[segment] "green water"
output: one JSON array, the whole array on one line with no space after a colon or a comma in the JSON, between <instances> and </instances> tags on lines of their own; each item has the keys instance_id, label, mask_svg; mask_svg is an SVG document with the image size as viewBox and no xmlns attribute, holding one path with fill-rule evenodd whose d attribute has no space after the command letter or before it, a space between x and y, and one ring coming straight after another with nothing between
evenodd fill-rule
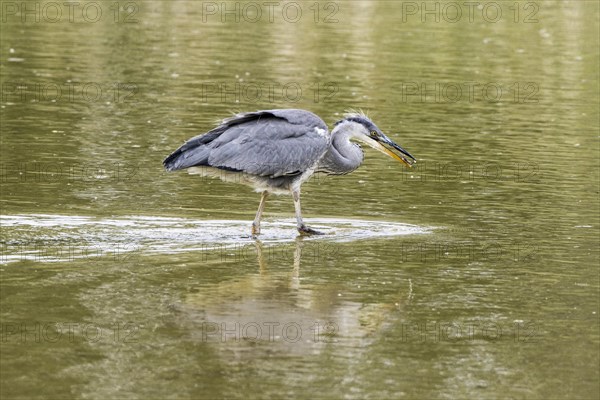
<instances>
[{"instance_id":1,"label":"green water","mask_svg":"<svg viewBox=\"0 0 600 400\"><path fill-rule=\"evenodd\" d=\"M101 2L57 9L52 3L2 2L0 60L2 85L1 116L0 390L2 398L446 398L595 398L599 397L599 154L598 3L594 1L483 2L480 9L454 3L371 1L254 3L138 2ZM205 131L232 112L267 108L306 108L320 115L330 126L349 108L365 110L380 128L419 159L412 171L369 149L362 168L344 177L316 177L303 186L303 210L307 221L331 234L317 238L295 238L292 199L274 196L267 204L263 240L257 243L246 237L260 197L248 187L162 170L161 160L189 137Z\"/></svg>"}]
</instances>

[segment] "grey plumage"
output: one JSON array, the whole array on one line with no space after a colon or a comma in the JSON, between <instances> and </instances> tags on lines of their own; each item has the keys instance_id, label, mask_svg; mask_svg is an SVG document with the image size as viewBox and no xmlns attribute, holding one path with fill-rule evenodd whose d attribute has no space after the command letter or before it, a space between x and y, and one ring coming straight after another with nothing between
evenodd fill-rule
<instances>
[{"instance_id":1,"label":"grey plumage","mask_svg":"<svg viewBox=\"0 0 600 400\"><path fill-rule=\"evenodd\" d=\"M316 115L308 111L296 109L275 109L239 114L223 120L221 124L207 133L191 138L163 161L166 170L171 171L194 167L216 168L223 171L221 178L233 174L243 177L238 182L248 184L263 192L260 208L253 225L253 234L258 234L261 214L268 193L291 192L294 198L299 232L304 233L317 233L303 224L300 212L300 185L314 173L341 174L349 173L358 167L363 159L363 150L350 139L360 140L411 166L412 162L400 155L396 155L379 143L385 144L414 160L411 155L384 135L367 117L361 114L349 114L342 120L338 122L330 134L326 124Z\"/></svg>"},{"instance_id":2,"label":"grey plumage","mask_svg":"<svg viewBox=\"0 0 600 400\"><path fill-rule=\"evenodd\" d=\"M331 144L327 151L319 161L317 172L323 172L330 175L341 175L349 173L358 168L364 159L364 153L360 145L351 142L353 130L341 130L331 137Z\"/></svg>"},{"instance_id":3,"label":"grey plumage","mask_svg":"<svg viewBox=\"0 0 600 400\"><path fill-rule=\"evenodd\" d=\"M222 124L205 134L197 136L189 140L164 161L166 169L171 171L190 167L203 165L270 177L277 177L285 175L297 175L309 166L316 163L328 145L328 136L316 133L315 128L327 132L327 125L314 114L300 110L269 110L243 114L224 120ZM301 123L301 117L306 121Z\"/></svg>"}]
</instances>

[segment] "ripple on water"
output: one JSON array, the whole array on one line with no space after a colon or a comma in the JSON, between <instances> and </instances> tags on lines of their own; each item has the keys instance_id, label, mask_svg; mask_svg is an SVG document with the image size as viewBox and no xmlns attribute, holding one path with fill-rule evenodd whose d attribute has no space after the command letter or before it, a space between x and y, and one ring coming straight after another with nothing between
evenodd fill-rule
<instances>
[{"instance_id":1,"label":"ripple on water","mask_svg":"<svg viewBox=\"0 0 600 400\"><path fill-rule=\"evenodd\" d=\"M181 218L138 216L128 216L117 218L94 218L96 217L39 214L0 216L2 231L0 264L24 260L32 260L46 262L60 262L68 259L88 257L142 250L143 254L173 254L191 251L205 251L236 246L242 243L255 242L249 235L250 222L246 220L201 220ZM394 222L327 218L305 219L306 224L326 234L322 236L307 237L306 240L321 240L333 242L347 242L370 238L393 237L429 233L431 228ZM264 243L283 243L292 242L298 237L294 221L289 218L262 221L260 241Z\"/></svg>"}]
</instances>

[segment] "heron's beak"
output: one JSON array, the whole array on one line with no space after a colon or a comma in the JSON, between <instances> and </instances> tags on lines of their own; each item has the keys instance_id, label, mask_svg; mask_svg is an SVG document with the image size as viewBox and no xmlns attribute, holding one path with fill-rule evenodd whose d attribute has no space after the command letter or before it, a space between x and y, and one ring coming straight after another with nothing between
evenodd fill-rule
<instances>
[{"instance_id":1,"label":"heron's beak","mask_svg":"<svg viewBox=\"0 0 600 400\"><path fill-rule=\"evenodd\" d=\"M387 137L387 136L381 133L376 136L369 137L366 143L370 146L379 151L389 156L394 159L403 163L409 167L416 163L416 159L407 151Z\"/></svg>"}]
</instances>

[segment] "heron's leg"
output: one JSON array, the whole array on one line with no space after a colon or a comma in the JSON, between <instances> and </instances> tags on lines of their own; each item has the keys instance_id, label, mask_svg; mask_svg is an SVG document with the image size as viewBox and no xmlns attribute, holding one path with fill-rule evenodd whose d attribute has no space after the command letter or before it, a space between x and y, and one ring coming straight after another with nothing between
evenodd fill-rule
<instances>
[{"instance_id":1,"label":"heron's leg","mask_svg":"<svg viewBox=\"0 0 600 400\"><path fill-rule=\"evenodd\" d=\"M292 190L292 195L294 200L295 210L297 222L297 228L300 234L305 235L313 235L311 234L319 235L324 233L312 229L306 226L303 221L301 213L300 197L300 193L299 189L297 190Z\"/></svg>"},{"instance_id":2,"label":"heron's leg","mask_svg":"<svg viewBox=\"0 0 600 400\"><path fill-rule=\"evenodd\" d=\"M267 196L268 198L269 192L267 191L263 191L261 197L260 204L259 202L259 207L254 220L252 224L252 236L255 236L260 234L260 221L265 207Z\"/></svg>"}]
</instances>

